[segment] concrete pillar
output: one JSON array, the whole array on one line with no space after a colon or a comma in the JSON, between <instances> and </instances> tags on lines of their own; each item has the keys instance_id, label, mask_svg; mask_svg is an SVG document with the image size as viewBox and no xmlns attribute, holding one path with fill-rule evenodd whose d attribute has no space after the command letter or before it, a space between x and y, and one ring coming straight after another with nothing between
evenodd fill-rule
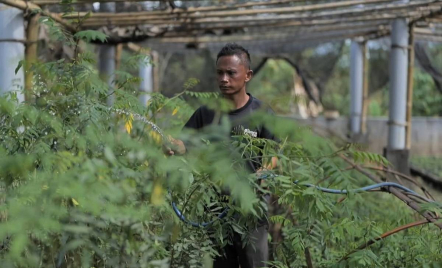
<instances>
[{"instance_id":1,"label":"concrete pillar","mask_svg":"<svg viewBox=\"0 0 442 268\"><path fill-rule=\"evenodd\" d=\"M17 42L5 42L1 40L25 40L24 20L22 12L18 9L7 6L0 3L0 95L13 91L17 92L17 97L20 102L24 101L24 96L23 92L24 84L24 66L15 75L15 70L19 62L24 59L25 47L23 43Z\"/></svg>"},{"instance_id":2,"label":"concrete pillar","mask_svg":"<svg viewBox=\"0 0 442 268\"><path fill-rule=\"evenodd\" d=\"M409 31L407 23L405 19L395 19L392 23L390 62L390 80L388 136L388 143L385 149L384 154L396 170L409 175L409 150L406 149L406 118L407 114L406 110L407 106L408 60Z\"/></svg>"},{"instance_id":3,"label":"concrete pillar","mask_svg":"<svg viewBox=\"0 0 442 268\"><path fill-rule=\"evenodd\" d=\"M364 71L364 54L363 44L356 41L352 41L350 51L350 93L351 97L350 110L350 130L352 135L361 134L361 123L363 104L363 93Z\"/></svg>"},{"instance_id":4,"label":"concrete pillar","mask_svg":"<svg viewBox=\"0 0 442 268\"><path fill-rule=\"evenodd\" d=\"M388 149L393 150L401 150L405 149L406 143L405 139L406 135L406 116L407 94L407 82L408 60L408 40L409 36L407 23L405 19L397 19L392 22L391 45L392 43L390 58L390 83L389 106L389 121L388 144Z\"/></svg>"},{"instance_id":5,"label":"concrete pillar","mask_svg":"<svg viewBox=\"0 0 442 268\"><path fill-rule=\"evenodd\" d=\"M139 99L143 106L147 106L147 103L150 98L150 94L153 90L153 67L151 63L146 59L142 59L140 63L139 72L139 77L141 78L140 89L139 87L140 93Z\"/></svg>"},{"instance_id":6,"label":"concrete pillar","mask_svg":"<svg viewBox=\"0 0 442 268\"><path fill-rule=\"evenodd\" d=\"M110 94L113 92L113 84L115 69L115 53L116 49L114 45L100 45L99 58L99 72L101 77L109 86L109 96L106 103L110 106L114 103L114 96ZM115 12L115 3L100 3L100 12Z\"/></svg>"}]
</instances>

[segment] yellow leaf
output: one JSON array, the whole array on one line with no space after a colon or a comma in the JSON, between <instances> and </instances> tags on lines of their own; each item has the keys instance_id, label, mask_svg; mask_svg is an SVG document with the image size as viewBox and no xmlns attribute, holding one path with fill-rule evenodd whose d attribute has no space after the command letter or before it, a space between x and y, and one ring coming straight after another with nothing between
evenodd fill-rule
<instances>
[{"instance_id":1,"label":"yellow leaf","mask_svg":"<svg viewBox=\"0 0 442 268\"><path fill-rule=\"evenodd\" d=\"M131 132L131 130L133 126L132 124L133 120L133 116L131 113L130 116L125 118L126 119L125 126L126 131L130 134Z\"/></svg>"},{"instance_id":2,"label":"yellow leaf","mask_svg":"<svg viewBox=\"0 0 442 268\"><path fill-rule=\"evenodd\" d=\"M46 185L43 185L42 188L44 190L46 190L50 188Z\"/></svg>"},{"instance_id":3,"label":"yellow leaf","mask_svg":"<svg viewBox=\"0 0 442 268\"><path fill-rule=\"evenodd\" d=\"M162 140L162 138L160 134L153 130L149 132L149 134L157 144L161 144Z\"/></svg>"},{"instance_id":4,"label":"yellow leaf","mask_svg":"<svg viewBox=\"0 0 442 268\"><path fill-rule=\"evenodd\" d=\"M179 108L180 107L177 107L173 110L172 115L173 116L178 112Z\"/></svg>"},{"instance_id":5,"label":"yellow leaf","mask_svg":"<svg viewBox=\"0 0 442 268\"><path fill-rule=\"evenodd\" d=\"M163 196L164 190L160 183L156 183L154 186L153 191L151 197L151 203L155 205L159 205L163 203L164 199L164 194Z\"/></svg>"},{"instance_id":6,"label":"yellow leaf","mask_svg":"<svg viewBox=\"0 0 442 268\"><path fill-rule=\"evenodd\" d=\"M74 206L78 206L79 204L77 200L73 198L72 199L72 204L73 202Z\"/></svg>"}]
</instances>

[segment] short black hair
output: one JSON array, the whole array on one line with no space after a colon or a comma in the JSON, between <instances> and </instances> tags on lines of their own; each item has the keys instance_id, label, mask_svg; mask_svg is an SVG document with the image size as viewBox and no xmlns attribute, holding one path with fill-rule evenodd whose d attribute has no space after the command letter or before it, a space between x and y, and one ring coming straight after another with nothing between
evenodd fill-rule
<instances>
[{"instance_id":1,"label":"short black hair","mask_svg":"<svg viewBox=\"0 0 442 268\"><path fill-rule=\"evenodd\" d=\"M250 69L251 63L251 59L248 50L241 46L235 43L228 43L218 52L216 63L220 57L227 56L231 56L235 55L241 59L246 68Z\"/></svg>"}]
</instances>

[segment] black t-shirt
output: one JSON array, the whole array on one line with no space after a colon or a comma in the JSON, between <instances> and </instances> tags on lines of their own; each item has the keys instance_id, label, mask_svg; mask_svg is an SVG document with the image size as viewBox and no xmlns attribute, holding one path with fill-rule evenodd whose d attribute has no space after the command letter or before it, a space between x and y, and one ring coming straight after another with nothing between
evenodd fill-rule
<instances>
[{"instance_id":1,"label":"black t-shirt","mask_svg":"<svg viewBox=\"0 0 442 268\"><path fill-rule=\"evenodd\" d=\"M240 135L242 134L249 135L255 138L261 138L275 140L275 136L264 126L256 126L252 127L249 118L253 112L260 110L273 114L273 111L269 108L264 107L261 101L252 96L251 94L247 93L249 96L248 102L242 107L228 113L228 117L232 125L232 135ZM215 112L204 105L195 111L184 127L199 130L214 123ZM259 160L257 161L248 161L247 165L253 173L262 166L261 165Z\"/></svg>"}]
</instances>

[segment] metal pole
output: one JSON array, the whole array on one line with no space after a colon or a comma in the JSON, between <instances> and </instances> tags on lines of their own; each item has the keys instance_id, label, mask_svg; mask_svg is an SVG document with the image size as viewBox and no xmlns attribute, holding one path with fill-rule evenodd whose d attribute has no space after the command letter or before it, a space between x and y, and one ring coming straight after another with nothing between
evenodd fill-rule
<instances>
[{"instance_id":1,"label":"metal pole","mask_svg":"<svg viewBox=\"0 0 442 268\"><path fill-rule=\"evenodd\" d=\"M362 45L356 41L352 41L351 45L350 56L350 93L351 97L350 110L350 130L352 134L357 134L361 133L361 120L363 101L363 75L364 65L363 54L364 50Z\"/></svg>"},{"instance_id":2,"label":"metal pole","mask_svg":"<svg viewBox=\"0 0 442 268\"><path fill-rule=\"evenodd\" d=\"M17 97L20 102L24 101L23 89L24 87L24 68L21 68L16 75L15 70L20 61L24 59L25 45L20 42L0 42L0 95L13 91L17 93ZM0 40L25 40L24 20L22 12L18 9L7 6L3 4L0 4Z\"/></svg>"},{"instance_id":3,"label":"metal pole","mask_svg":"<svg viewBox=\"0 0 442 268\"><path fill-rule=\"evenodd\" d=\"M390 83L389 106L389 117L388 148L394 150L401 150L405 149L406 119L407 91L407 80L408 58L408 26L405 19L395 19L392 23L391 44L392 42L390 64Z\"/></svg>"},{"instance_id":4,"label":"metal pole","mask_svg":"<svg viewBox=\"0 0 442 268\"><path fill-rule=\"evenodd\" d=\"M139 97L140 101L141 102L143 106L147 106L147 103L150 98L150 94L153 90L153 67L151 63L147 60L146 59L142 59L140 63L139 72L139 77L141 78L140 89L141 93Z\"/></svg>"},{"instance_id":5,"label":"metal pole","mask_svg":"<svg viewBox=\"0 0 442 268\"><path fill-rule=\"evenodd\" d=\"M113 105L114 100L113 91L113 85L115 69L115 45L100 45L99 58L99 70L101 78L106 81L109 87L109 95L107 99L107 103L109 106ZM100 3L100 12L115 12L115 3Z\"/></svg>"}]
</instances>

